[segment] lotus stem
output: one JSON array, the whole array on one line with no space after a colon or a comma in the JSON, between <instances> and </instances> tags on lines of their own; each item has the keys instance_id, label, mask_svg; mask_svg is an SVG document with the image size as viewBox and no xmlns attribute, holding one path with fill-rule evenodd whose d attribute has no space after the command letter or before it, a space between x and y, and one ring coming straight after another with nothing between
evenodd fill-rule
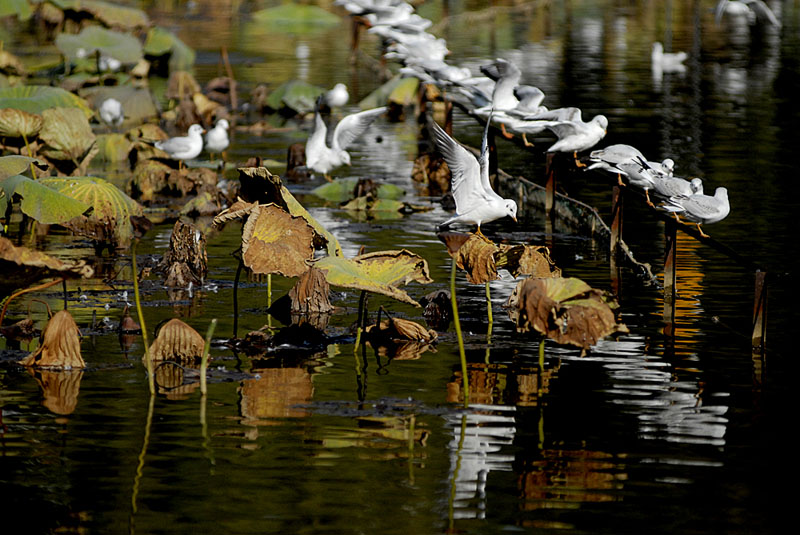
<instances>
[{"instance_id":1,"label":"lotus stem","mask_svg":"<svg viewBox=\"0 0 800 535\"><path fill-rule=\"evenodd\" d=\"M544 354L545 342L545 338L542 338L542 339L539 344L538 352L539 360L539 369L540 375L544 369ZM541 380L540 383L541 385Z\"/></svg>"},{"instance_id":2,"label":"lotus stem","mask_svg":"<svg viewBox=\"0 0 800 535\"><path fill-rule=\"evenodd\" d=\"M26 293L32 292L50 287L60 283L64 280L64 278L60 278L53 281L19 291L11 295L6 299L0 312L0 325L2 325L2 322L5 316L10 302L17 297Z\"/></svg>"},{"instance_id":3,"label":"lotus stem","mask_svg":"<svg viewBox=\"0 0 800 535\"><path fill-rule=\"evenodd\" d=\"M272 304L272 277L271 273L267 275L267 303L268 309ZM272 318L271 314L268 314L268 327L272 330Z\"/></svg>"},{"instance_id":4,"label":"lotus stem","mask_svg":"<svg viewBox=\"0 0 800 535\"><path fill-rule=\"evenodd\" d=\"M136 247L139 240L134 240L132 247L132 261L133 279L135 303L141 329L145 356L145 361L147 369L149 386L151 396L155 394L154 366L149 351L149 345L146 326L141 305L138 278L138 270L136 260Z\"/></svg>"},{"instance_id":5,"label":"lotus stem","mask_svg":"<svg viewBox=\"0 0 800 535\"><path fill-rule=\"evenodd\" d=\"M32 158L33 156L26 134L22 132L22 137L25 144L26 149L28 156ZM33 180L37 180L37 177L33 163L31 161L30 166Z\"/></svg>"},{"instance_id":6,"label":"lotus stem","mask_svg":"<svg viewBox=\"0 0 800 535\"><path fill-rule=\"evenodd\" d=\"M241 273L243 266L243 260L240 258L235 276L233 292L233 306L234 310L233 323L233 337L235 340L238 336L238 289L239 281Z\"/></svg>"},{"instance_id":7,"label":"lotus stem","mask_svg":"<svg viewBox=\"0 0 800 535\"><path fill-rule=\"evenodd\" d=\"M134 517L137 511L137 499L139 488L139 484L142 478L145 458L149 443L154 409L155 396L151 395L149 400L145 431L142 448L138 457L138 462L135 475L131 497L131 513L129 531L135 533L134 524Z\"/></svg>"},{"instance_id":8,"label":"lotus stem","mask_svg":"<svg viewBox=\"0 0 800 535\"><path fill-rule=\"evenodd\" d=\"M493 308L491 298L490 283L487 281L485 284L485 292L487 304L487 318L488 322L487 339L487 345L491 343L491 337L493 325Z\"/></svg>"},{"instance_id":9,"label":"lotus stem","mask_svg":"<svg viewBox=\"0 0 800 535\"><path fill-rule=\"evenodd\" d=\"M365 319L366 298L367 292L362 290L359 302L357 325L357 331L354 349L357 353L358 348L360 345L363 326Z\"/></svg>"},{"instance_id":10,"label":"lotus stem","mask_svg":"<svg viewBox=\"0 0 800 535\"><path fill-rule=\"evenodd\" d=\"M464 345L457 304L455 279L456 281L456 261L453 256L451 266L451 304L453 316L453 321L457 335L462 371L462 378L464 398L464 406L468 408L469 402L469 388L468 373Z\"/></svg>"},{"instance_id":11,"label":"lotus stem","mask_svg":"<svg viewBox=\"0 0 800 535\"><path fill-rule=\"evenodd\" d=\"M206 376L211 342L217 323L217 319L212 319L209 326L201 359L200 374L200 390L203 397L207 396L207 378Z\"/></svg>"}]
</instances>

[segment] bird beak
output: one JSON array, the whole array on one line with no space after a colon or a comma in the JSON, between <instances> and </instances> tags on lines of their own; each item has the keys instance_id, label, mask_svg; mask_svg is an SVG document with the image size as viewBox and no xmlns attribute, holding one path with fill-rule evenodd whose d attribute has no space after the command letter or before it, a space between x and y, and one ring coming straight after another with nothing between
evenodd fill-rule
<instances>
[{"instance_id":1,"label":"bird beak","mask_svg":"<svg viewBox=\"0 0 800 535\"><path fill-rule=\"evenodd\" d=\"M511 216L514 221L514 222L518 222L517 218L515 217L517 216Z\"/></svg>"}]
</instances>

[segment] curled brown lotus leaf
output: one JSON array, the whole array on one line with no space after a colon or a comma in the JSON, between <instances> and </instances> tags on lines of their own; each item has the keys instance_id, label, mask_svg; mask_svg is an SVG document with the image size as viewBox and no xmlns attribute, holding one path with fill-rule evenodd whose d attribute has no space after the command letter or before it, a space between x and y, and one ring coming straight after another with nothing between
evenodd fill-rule
<instances>
[{"instance_id":1,"label":"curled brown lotus leaf","mask_svg":"<svg viewBox=\"0 0 800 535\"><path fill-rule=\"evenodd\" d=\"M168 360L191 364L202 357L205 341L203 337L193 328L179 319L173 318L161 326L154 341L149 348L150 357L155 361L163 361Z\"/></svg>"},{"instance_id":2,"label":"curled brown lotus leaf","mask_svg":"<svg viewBox=\"0 0 800 535\"><path fill-rule=\"evenodd\" d=\"M227 222L236 219L247 219L252 211L259 209L259 204L256 202L248 202L238 197L237 201L214 217L213 224L216 226L222 226Z\"/></svg>"},{"instance_id":3,"label":"curled brown lotus leaf","mask_svg":"<svg viewBox=\"0 0 800 535\"><path fill-rule=\"evenodd\" d=\"M23 63L13 54L5 50L0 50L0 72L14 76L23 76L27 73Z\"/></svg>"},{"instance_id":4,"label":"curled brown lotus leaf","mask_svg":"<svg viewBox=\"0 0 800 535\"><path fill-rule=\"evenodd\" d=\"M192 74L186 71L175 71L170 74L167 89L165 95L168 99L180 100L189 99L196 93L201 92L201 87Z\"/></svg>"},{"instance_id":5,"label":"curled brown lotus leaf","mask_svg":"<svg viewBox=\"0 0 800 535\"><path fill-rule=\"evenodd\" d=\"M551 258L547 247L520 244L512 246L501 244L499 250L495 253L496 267L508 270L512 276L517 277L523 275L534 277L561 277L561 269L557 267Z\"/></svg>"},{"instance_id":6,"label":"curled brown lotus leaf","mask_svg":"<svg viewBox=\"0 0 800 535\"><path fill-rule=\"evenodd\" d=\"M164 284L171 287L187 287L189 283L198 284L204 280L208 272L206 246L206 239L203 233L192 224L178 220L175 224L171 235L168 250L164 255L159 267L166 272Z\"/></svg>"},{"instance_id":7,"label":"curled brown lotus leaf","mask_svg":"<svg viewBox=\"0 0 800 535\"><path fill-rule=\"evenodd\" d=\"M24 339L31 340L36 332L34 322L31 318L25 318L13 324L5 326L0 326L0 334L7 339L15 340Z\"/></svg>"},{"instance_id":8,"label":"curled brown lotus leaf","mask_svg":"<svg viewBox=\"0 0 800 535\"><path fill-rule=\"evenodd\" d=\"M78 369L86 367L81 355L80 340L80 331L75 321L67 310L61 310L51 317L41 335L41 344L37 350L21 360L20 364L27 367L36 367L56 369Z\"/></svg>"},{"instance_id":9,"label":"curled brown lotus leaf","mask_svg":"<svg viewBox=\"0 0 800 535\"><path fill-rule=\"evenodd\" d=\"M334 308L331 304L329 299L330 287L322 271L313 267L303 274L289 292L289 296L291 300L291 313L316 314L320 313L325 314L332 312Z\"/></svg>"},{"instance_id":10,"label":"curled brown lotus leaf","mask_svg":"<svg viewBox=\"0 0 800 535\"><path fill-rule=\"evenodd\" d=\"M80 370L63 370L57 371L41 369L29 368L29 372L33 375L42 390L42 405L55 414L66 415L73 413L77 405L81 380L84 372Z\"/></svg>"},{"instance_id":11,"label":"curled brown lotus leaf","mask_svg":"<svg viewBox=\"0 0 800 535\"><path fill-rule=\"evenodd\" d=\"M518 332L526 332L532 329L561 344L567 344L579 347L585 350L604 337L616 332L628 332L626 325L617 322L614 310L617 306L604 292L592 288L580 279L570 278L530 278L520 282L515 290L509 298L508 305L512 310L516 310L516 323Z\"/></svg>"},{"instance_id":12,"label":"curled brown lotus leaf","mask_svg":"<svg viewBox=\"0 0 800 535\"><path fill-rule=\"evenodd\" d=\"M259 207L258 211L251 212L243 229L242 238L242 257L245 265L255 273L268 274L278 274L288 277L298 277L310 269L306 262L314 257L314 229L301 217L293 216L274 204L268 204Z\"/></svg>"},{"instance_id":13,"label":"curled brown lotus leaf","mask_svg":"<svg viewBox=\"0 0 800 535\"><path fill-rule=\"evenodd\" d=\"M0 109L0 136L6 137L20 138L24 137L29 141L40 132L43 125L43 121L42 116L13 108Z\"/></svg>"},{"instance_id":14,"label":"curled brown lotus leaf","mask_svg":"<svg viewBox=\"0 0 800 535\"><path fill-rule=\"evenodd\" d=\"M153 201L157 193L165 189L167 185L167 179L172 169L165 163L150 159L140 160L134 169L133 174L133 178L130 183L131 197L143 203L148 203Z\"/></svg>"},{"instance_id":15,"label":"curled brown lotus leaf","mask_svg":"<svg viewBox=\"0 0 800 535\"><path fill-rule=\"evenodd\" d=\"M449 291L445 290L436 290L422 297L419 301L423 309L423 316L430 327L435 330L440 331L446 331L452 319L452 312L451 295Z\"/></svg>"},{"instance_id":16,"label":"curled brown lotus leaf","mask_svg":"<svg viewBox=\"0 0 800 535\"><path fill-rule=\"evenodd\" d=\"M17 283L29 282L41 278L52 276L76 277L89 278L94 275L94 269L86 264L84 260L72 261L64 261L44 253L22 246L16 246L7 238L0 236L0 268L3 274L0 288Z\"/></svg>"},{"instance_id":17,"label":"curled brown lotus leaf","mask_svg":"<svg viewBox=\"0 0 800 535\"><path fill-rule=\"evenodd\" d=\"M472 235L471 234L448 231L437 233L437 237L446 245L449 254L452 258L456 255L465 242L469 240Z\"/></svg>"},{"instance_id":18,"label":"curled brown lotus leaf","mask_svg":"<svg viewBox=\"0 0 800 535\"><path fill-rule=\"evenodd\" d=\"M427 329L423 326L413 321L400 318L390 318L369 326L365 330L371 341L376 342L389 342L414 341L430 343L436 340L438 336L436 331Z\"/></svg>"},{"instance_id":19,"label":"curled brown lotus leaf","mask_svg":"<svg viewBox=\"0 0 800 535\"><path fill-rule=\"evenodd\" d=\"M42 153L49 158L59 160L68 160L74 162L78 167L86 159L93 148L97 153L96 142L96 137L83 111L78 108L67 108L58 107L47 109L42 112L43 124L38 136L45 144Z\"/></svg>"},{"instance_id":20,"label":"curled brown lotus leaf","mask_svg":"<svg viewBox=\"0 0 800 535\"><path fill-rule=\"evenodd\" d=\"M499 250L498 246L481 238L476 235L469 235L468 239L460 248L455 256L458 267L466 272L467 279L470 283L477 284L481 284L499 279L494 255Z\"/></svg>"},{"instance_id":21,"label":"curled brown lotus leaf","mask_svg":"<svg viewBox=\"0 0 800 535\"><path fill-rule=\"evenodd\" d=\"M427 188L427 195L436 197L443 195L450 191L451 187L451 172L445 161L441 156L428 153L423 153L418 156L413 163L412 174L412 180L426 186Z\"/></svg>"}]
</instances>

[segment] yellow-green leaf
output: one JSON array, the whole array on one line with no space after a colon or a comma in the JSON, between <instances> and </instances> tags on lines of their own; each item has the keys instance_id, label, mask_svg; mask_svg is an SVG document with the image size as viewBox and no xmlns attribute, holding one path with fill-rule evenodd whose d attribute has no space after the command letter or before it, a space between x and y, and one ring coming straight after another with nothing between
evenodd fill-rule
<instances>
[{"instance_id":1,"label":"yellow-green leaf","mask_svg":"<svg viewBox=\"0 0 800 535\"><path fill-rule=\"evenodd\" d=\"M39 134L40 139L45 143L42 153L49 158L76 162L80 162L96 142L96 137L92 130L87 117L79 110L75 108L58 108L43 110L42 115L44 123Z\"/></svg>"}]
</instances>

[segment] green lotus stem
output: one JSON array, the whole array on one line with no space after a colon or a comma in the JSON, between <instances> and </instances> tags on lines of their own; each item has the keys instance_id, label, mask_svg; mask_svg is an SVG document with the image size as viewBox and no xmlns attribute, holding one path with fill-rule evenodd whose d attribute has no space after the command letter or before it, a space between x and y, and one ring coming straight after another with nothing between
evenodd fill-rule
<instances>
[{"instance_id":1,"label":"green lotus stem","mask_svg":"<svg viewBox=\"0 0 800 535\"><path fill-rule=\"evenodd\" d=\"M243 261L240 257L234 281L233 296L233 306L234 310L233 323L233 337L234 339L238 337L238 288L240 276L243 266Z\"/></svg>"},{"instance_id":2,"label":"green lotus stem","mask_svg":"<svg viewBox=\"0 0 800 535\"><path fill-rule=\"evenodd\" d=\"M544 354L545 340L543 337L539 344L538 352L539 360L539 370L540 374L544 371ZM539 383L541 386L541 379Z\"/></svg>"},{"instance_id":3,"label":"green lotus stem","mask_svg":"<svg viewBox=\"0 0 800 535\"><path fill-rule=\"evenodd\" d=\"M25 144L26 149L28 157L32 158L33 156L26 134L22 132L22 137ZM33 180L37 180L37 177L33 163L31 161L30 166Z\"/></svg>"},{"instance_id":4,"label":"green lotus stem","mask_svg":"<svg viewBox=\"0 0 800 535\"><path fill-rule=\"evenodd\" d=\"M268 309L272 304L272 278L271 274L267 274L267 297L268 297L267 301ZM272 318L271 314L268 314L268 327L272 330Z\"/></svg>"},{"instance_id":5,"label":"green lotus stem","mask_svg":"<svg viewBox=\"0 0 800 535\"><path fill-rule=\"evenodd\" d=\"M362 290L359 302L357 325L357 331L354 349L357 352L359 346L360 346L364 320L366 303L366 297L367 291Z\"/></svg>"},{"instance_id":6,"label":"green lotus stem","mask_svg":"<svg viewBox=\"0 0 800 535\"><path fill-rule=\"evenodd\" d=\"M487 345L491 343L491 337L493 325L493 309L492 305L491 296L490 285L488 281L485 284L485 292L487 304L487 317L488 321L487 340Z\"/></svg>"},{"instance_id":7,"label":"green lotus stem","mask_svg":"<svg viewBox=\"0 0 800 535\"><path fill-rule=\"evenodd\" d=\"M453 257L451 265L451 304L453 316L453 321L457 335L462 371L462 378L464 397L464 406L468 408L469 402L469 390L468 373L464 345L462 332L459 318L456 295L456 288L455 284L456 276L456 261Z\"/></svg>"},{"instance_id":8,"label":"green lotus stem","mask_svg":"<svg viewBox=\"0 0 800 535\"><path fill-rule=\"evenodd\" d=\"M209 326L201 359L200 374L200 389L202 397L207 395L207 378L206 376L211 342L217 323L217 319L212 319Z\"/></svg>"},{"instance_id":9,"label":"green lotus stem","mask_svg":"<svg viewBox=\"0 0 800 535\"><path fill-rule=\"evenodd\" d=\"M141 329L145 355L145 360L147 369L150 392L151 396L155 394L154 366L149 351L149 345L146 326L141 305L138 278L138 272L136 260L136 248L138 241L134 240L132 247L132 258L133 280L135 301L139 322Z\"/></svg>"}]
</instances>

